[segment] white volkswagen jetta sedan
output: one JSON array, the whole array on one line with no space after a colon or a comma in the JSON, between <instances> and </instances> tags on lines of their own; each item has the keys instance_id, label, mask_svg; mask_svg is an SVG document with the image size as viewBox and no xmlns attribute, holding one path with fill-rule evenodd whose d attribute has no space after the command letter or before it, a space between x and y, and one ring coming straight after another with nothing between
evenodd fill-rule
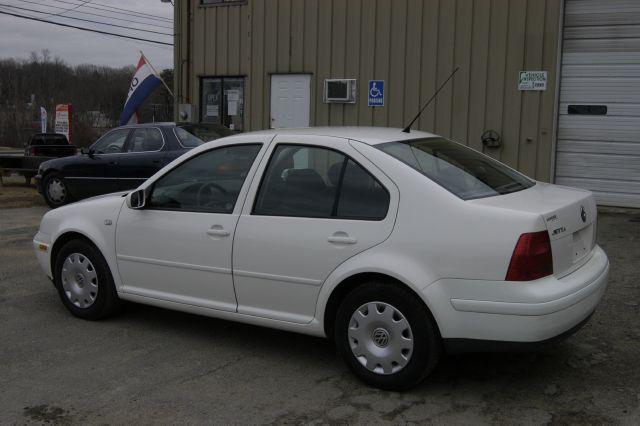
<instances>
[{"instance_id":1,"label":"white volkswagen jetta sedan","mask_svg":"<svg viewBox=\"0 0 640 426\"><path fill-rule=\"evenodd\" d=\"M53 281L65 306L77 317L94 320L112 314L122 299L215 317L331 338L351 370L368 384L391 390L414 386L433 370L443 351L490 350L536 345L571 333L585 323L594 311L606 287L609 265L605 252L596 245L596 206L591 192L537 182L476 151L433 134L382 128L314 128L250 133L220 139L200 146L170 163L132 193L101 196L50 211L43 218L33 245L42 268Z\"/></svg>"}]
</instances>

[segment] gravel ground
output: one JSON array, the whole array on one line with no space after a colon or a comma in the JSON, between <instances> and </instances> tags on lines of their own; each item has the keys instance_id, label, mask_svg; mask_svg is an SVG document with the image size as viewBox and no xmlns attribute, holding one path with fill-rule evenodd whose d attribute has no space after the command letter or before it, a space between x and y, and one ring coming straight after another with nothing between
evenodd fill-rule
<instances>
[{"instance_id":1,"label":"gravel ground","mask_svg":"<svg viewBox=\"0 0 640 426\"><path fill-rule=\"evenodd\" d=\"M338 423L533 424L640 424L640 212L600 214L599 241L611 258L610 286L599 308L589 324L576 335L544 351L532 354L471 354L445 357L433 375L421 387L405 393L385 392L363 386L349 372L336 355L331 344L325 340L131 304L117 317L97 323L75 319L64 309L48 279L40 272L30 246L44 207L0 209L0 424L57 423L61 424L184 423Z\"/></svg>"}]
</instances>

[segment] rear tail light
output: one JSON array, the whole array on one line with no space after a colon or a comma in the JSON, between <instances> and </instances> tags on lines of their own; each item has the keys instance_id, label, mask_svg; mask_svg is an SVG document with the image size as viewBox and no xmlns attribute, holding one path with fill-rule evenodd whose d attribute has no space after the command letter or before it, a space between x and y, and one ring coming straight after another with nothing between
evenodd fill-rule
<instances>
[{"instance_id":1,"label":"rear tail light","mask_svg":"<svg viewBox=\"0 0 640 426\"><path fill-rule=\"evenodd\" d=\"M553 274L553 263L551 246L549 236L547 231L541 231L539 232L522 234L519 239L514 250L505 279L508 281L529 281L544 277Z\"/></svg>"},{"instance_id":2,"label":"rear tail light","mask_svg":"<svg viewBox=\"0 0 640 426\"><path fill-rule=\"evenodd\" d=\"M35 147L31 147L30 150L31 155L34 156L36 155L36 149Z\"/></svg>"}]
</instances>

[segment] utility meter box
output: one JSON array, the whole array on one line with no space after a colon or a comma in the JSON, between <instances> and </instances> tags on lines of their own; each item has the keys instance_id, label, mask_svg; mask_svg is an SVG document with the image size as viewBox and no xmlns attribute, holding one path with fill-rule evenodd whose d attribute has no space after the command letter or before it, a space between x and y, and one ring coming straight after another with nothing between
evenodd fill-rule
<instances>
[{"instance_id":1,"label":"utility meter box","mask_svg":"<svg viewBox=\"0 0 640 426\"><path fill-rule=\"evenodd\" d=\"M356 79L325 79L324 84L324 103L356 103L356 92L357 88L356 83Z\"/></svg>"},{"instance_id":2,"label":"utility meter box","mask_svg":"<svg viewBox=\"0 0 640 426\"><path fill-rule=\"evenodd\" d=\"M194 105L190 104L179 104L178 107L178 121L181 122L192 122L193 118L194 109Z\"/></svg>"}]
</instances>

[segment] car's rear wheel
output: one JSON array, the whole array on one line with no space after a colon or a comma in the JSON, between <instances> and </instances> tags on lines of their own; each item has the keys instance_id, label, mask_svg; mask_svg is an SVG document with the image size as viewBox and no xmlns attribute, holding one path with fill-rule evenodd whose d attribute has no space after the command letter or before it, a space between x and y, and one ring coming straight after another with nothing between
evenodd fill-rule
<instances>
[{"instance_id":1,"label":"car's rear wheel","mask_svg":"<svg viewBox=\"0 0 640 426\"><path fill-rule=\"evenodd\" d=\"M100 252L92 245L82 240L72 240L64 245L57 254L54 272L54 281L60 297L63 303L72 314L81 318L91 320L101 319L115 312L120 305L113 279L106 261Z\"/></svg>"},{"instance_id":2,"label":"car's rear wheel","mask_svg":"<svg viewBox=\"0 0 640 426\"><path fill-rule=\"evenodd\" d=\"M58 173L50 173L44 177L42 185L42 192L46 202L50 207L55 208L66 204L72 201L72 198L69 192L67 182Z\"/></svg>"},{"instance_id":3,"label":"car's rear wheel","mask_svg":"<svg viewBox=\"0 0 640 426\"><path fill-rule=\"evenodd\" d=\"M442 352L441 339L435 322L426 306L408 289L394 283L372 282L361 285L348 294L338 309L334 329L335 344L342 357L353 372L366 383L372 386L392 390L402 390L414 386L420 382L435 368Z\"/></svg>"}]
</instances>

